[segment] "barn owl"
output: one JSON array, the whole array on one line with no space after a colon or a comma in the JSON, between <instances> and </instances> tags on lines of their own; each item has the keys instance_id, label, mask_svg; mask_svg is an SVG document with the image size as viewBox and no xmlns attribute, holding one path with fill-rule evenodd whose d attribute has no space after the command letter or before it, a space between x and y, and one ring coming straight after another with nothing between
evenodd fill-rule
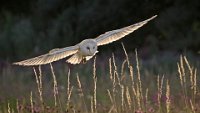
<instances>
[{"instance_id":1,"label":"barn owl","mask_svg":"<svg viewBox=\"0 0 200 113\"><path fill-rule=\"evenodd\" d=\"M13 63L13 64L18 65L28 66L41 65L47 64L64 58L71 56L66 62L73 64L78 64L82 62L85 62L90 59L98 52L97 50L98 46L99 46L111 43L120 39L136 30L144 25L149 21L155 18L158 15L155 15L150 18L140 22L133 24L129 26L114 30L106 32L93 39L86 39L76 45L63 48L54 49L50 51L49 52L49 53L36 57L25 60L18 62Z\"/></svg>"}]
</instances>

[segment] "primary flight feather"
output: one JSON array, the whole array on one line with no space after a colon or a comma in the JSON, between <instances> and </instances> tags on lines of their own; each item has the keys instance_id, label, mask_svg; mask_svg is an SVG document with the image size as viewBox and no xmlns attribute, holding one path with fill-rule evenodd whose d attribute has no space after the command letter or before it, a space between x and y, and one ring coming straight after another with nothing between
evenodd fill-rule
<instances>
[{"instance_id":1,"label":"primary flight feather","mask_svg":"<svg viewBox=\"0 0 200 113\"><path fill-rule=\"evenodd\" d=\"M19 65L27 66L42 65L47 64L53 62L67 57L68 56L73 55L66 61L69 63L74 64L78 64L82 62L85 62L93 57L98 51L97 52L97 47L103 45L111 43L120 39L136 30L144 25L149 21L155 18L157 15L154 16L141 22L136 23L132 25L118 29L106 32L105 33L98 36L97 38L93 39L86 39L76 45L58 49L54 49L50 51L49 52L49 53L36 57L22 61L14 63L12 64Z\"/></svg>"}]
</instances>

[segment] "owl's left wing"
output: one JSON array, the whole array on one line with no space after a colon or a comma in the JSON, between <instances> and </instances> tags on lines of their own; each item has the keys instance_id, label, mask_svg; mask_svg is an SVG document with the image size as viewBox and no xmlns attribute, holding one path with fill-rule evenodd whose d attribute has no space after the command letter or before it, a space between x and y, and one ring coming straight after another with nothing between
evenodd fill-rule
<instances>
[{"instance_id":1,"label":"owl's left wing","mask_svg":"<svg viewBox=\"0 0 200 113\"><path fill-rule=\"evenodd\" d=\"M131 33L144 25L149 21L155 18L157 15L154 16L141 22L136 23L132 25L119 29L114 30L106 32L107 33L102 34L95 39L97 42L97 44L98 46L108 44L114 41L116 41Z\"/></svg>"},{"instance_id":2,"label":"owl's left wing","mask_svg":"<svg viewBox=\"0 0 200 113\"><path fill-rule=\"evenodd\" d=\"M27 66L42 65L47 64L53 62L64 58L71 55L76 53L77 51L78 53L79 47L78 45L74 45L76 46L72 46L59 49L54 49L49 52L49 53L36 57L22 61L14 63L12 64L19 65Z\"/></svg>"}]
</instances>

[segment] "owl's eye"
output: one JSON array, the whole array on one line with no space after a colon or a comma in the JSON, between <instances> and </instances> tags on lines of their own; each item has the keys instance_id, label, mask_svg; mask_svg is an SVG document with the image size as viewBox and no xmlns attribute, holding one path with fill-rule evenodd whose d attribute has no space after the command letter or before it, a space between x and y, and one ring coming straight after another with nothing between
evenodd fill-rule
<instances>
[{"instance_id":1,"label":"owl's eye","mask_svg":"<svg viewBox=\"0 0 200 113\"><path fill-rule=\"evenodd\" d=\"M85 48L89 50L90 49L88 46Z\"/></svg>"}]
</instances>

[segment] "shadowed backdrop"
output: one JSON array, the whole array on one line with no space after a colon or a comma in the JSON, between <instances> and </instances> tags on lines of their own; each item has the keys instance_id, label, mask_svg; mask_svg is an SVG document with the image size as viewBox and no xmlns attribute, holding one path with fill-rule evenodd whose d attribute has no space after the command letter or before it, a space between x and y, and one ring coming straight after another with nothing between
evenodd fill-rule
<instances>
[{"instance_id":1,"label":"shadowed backdrop","mask_svg":"<svg viewBox=\"0 0 200 113\"><path fill-rule=\"evenodd\" d=\"M48 52L50 49L74 45L84 39L89 38L93 38L107 31L120 28L143 20L157 14L157 18L143 27L119 41L101 48L108 52L110 50L115 51L120 46L122 41L125 43L127 51L132 52L136 47L144 53L156 54L161 51L177 51L175 52L191 51L196 54L198 53L200 46L200 15L199 0L161 0L163 1L155 0L89 0L14 0L16 1L8 0L0 1L0 60L7 61L13 61L25 59Z\"/></svg>"}]
</instances>

